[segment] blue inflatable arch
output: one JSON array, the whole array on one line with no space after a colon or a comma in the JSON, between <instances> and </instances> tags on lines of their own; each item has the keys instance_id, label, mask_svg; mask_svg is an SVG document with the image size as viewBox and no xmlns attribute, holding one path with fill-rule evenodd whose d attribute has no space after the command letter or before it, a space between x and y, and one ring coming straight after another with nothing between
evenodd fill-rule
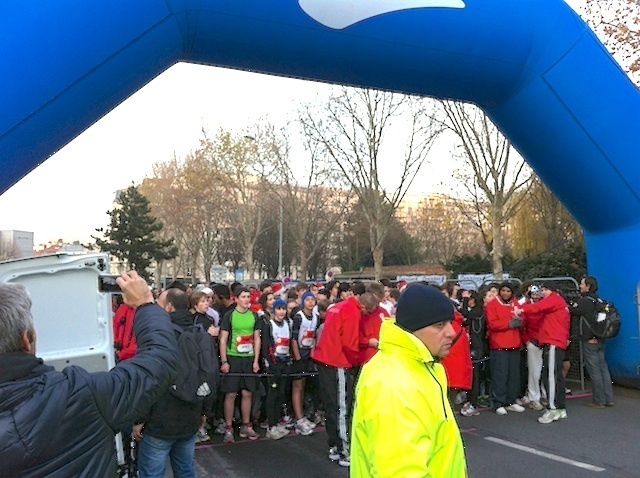
<instances>
[{"instance_id":1,"label":"blue inflatable arch","mask_svg":"<svg viewBox=\"0 0 640 478\"><path fill-rule=\"evenodd\" d=\"M310 79L471 101L482 107L583 226L586 236L590 273L600 278L602 295L615 301L623 316L622 332L608 352L613 375L637 380L640 363L638 316L635 296L640 262L640 170L635 154L640 150L640 93L581 19L561 0L379 0L372 2L345 0L220 1L216 0L111 0L40 2L6 0L0 4L0 190L1 193L146 83L177 62L184 61Z\"/></svg>"}]
</instances>

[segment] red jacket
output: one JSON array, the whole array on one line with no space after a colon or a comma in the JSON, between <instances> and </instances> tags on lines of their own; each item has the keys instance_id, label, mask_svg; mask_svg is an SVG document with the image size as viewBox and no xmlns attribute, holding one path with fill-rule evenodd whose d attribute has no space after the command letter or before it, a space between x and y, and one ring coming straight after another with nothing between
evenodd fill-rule
<instances>
[{"instance_id":1,"label":"red jacket","mask_svg":"<svg viewBox=\"0 0 640 478\"><path fill-rule=\"evenodd\" d=\"M539 341L541 345L555 345L564 350L567 348L569 339L570 321L570 313L566 301L555 291L548 296L533 304L526 304L522 307L525 314L537 313L541 313L543 317L540 328Z\"/></svg>"},{"instance_id":2,"label":"red jacket","mask_svg":"<svg viewBox=\"0 0 640 478\"><path fill-rule=\"evenodd\" d=\"M137 346L136 339L133 333L133 320L135 313L135 309L125 304L121 304L116 310L113 319L114 345L116 351L115 353L119 360L125 360L134 356L137 350Z\"/></svg>"},{"instance_id":3,"label":"red jacket","mask_svg":"<svg viewBox=\"0 0 640 478\"><path fill-rule=\"evenodd\" d=\"M471 390L472 384L473 368L470 353L470 340L467 328L462 326L463 320L463 316L456 310L452 324L456 334L460 334L454 345L451 348L449 354L440 361L445 369L449 388L467 390Z\"/></svg>"},{"instance_id":4,"label":"red jacket","mask_svg":"<svg viewBox=\"0 0 640 478\"><path fill-rule=\"evenodd\" d=\"M533 340L539 344L539 332L543 317L543 314L539 312L531 312L529 313L523 313L522 316L523 322L522 339L524 343L526 343ZM524 305L535 303L527 299L520 307Z\"/></svg>"},{"instance_id":5,"label":"red jacket","mask_svg":"<svg viewBox=\"0 0 640 478\"><path fill-rule=\"evenodd\" d=\"M379 339L381 324L382 326L382 320L389 316L388 312L380 306L378 306L372 313L368 314L363 313L360 321L359 334L359 364L363 365L367 362L374 356L378 349L375 347L369 347L369 340L372 338Z\"/></svg>"},{"instance_id":6,"label":"red jacket","mask_svg":"<svg viewBox=\"0 0 640 478\"><path fill-rule=\"evenodd\" d=\"M321 336L313 352L312 358L316 361L329 366L341 368L350 368L358 364L359 354L359 329L362 312L362 308L356 297L350 297L346 300L338 303L327 309Z\"/></svg>"},{"instance_id":7,"label":"red jacket","mask_svg":"<svg viewBox=\"0 0 640 478\"><path fill-rule=\"evenodd\" d=\"M516 328L511 329L508 325L510 320L515 316L514 311L514 307L518 305L513 297L507 304L498 296L487 304L485 308L485 312L488 334L489 346L491 350L504 349L516 349L521 347L522 343L520 329Z\"/></svg>"}]
</instances>

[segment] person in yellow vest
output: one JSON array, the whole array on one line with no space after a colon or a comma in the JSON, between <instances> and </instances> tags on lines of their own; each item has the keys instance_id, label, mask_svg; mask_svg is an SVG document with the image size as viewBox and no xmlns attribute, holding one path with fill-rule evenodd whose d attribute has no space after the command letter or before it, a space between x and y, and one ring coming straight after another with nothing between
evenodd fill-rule
<instances>
[{"instance_id":1,"label":"person in yellow vest","mask_svg":"<svg viewBox=\"0 0 640 478\"><path fill-rule=\"evenodd\" d=\"M467 476L463 444L457 423L447 397L447 381L444 368L437 360L447 355L456 338L452 323L454 314L453 305L437 288L420 283L411 285L399 296L395 323L392 319L385 320L381 328L378 353L362 368L356 390L355 408L352 425L351 462L350 477L440 477L455 478Z\"/></svg>"}]
</instances>

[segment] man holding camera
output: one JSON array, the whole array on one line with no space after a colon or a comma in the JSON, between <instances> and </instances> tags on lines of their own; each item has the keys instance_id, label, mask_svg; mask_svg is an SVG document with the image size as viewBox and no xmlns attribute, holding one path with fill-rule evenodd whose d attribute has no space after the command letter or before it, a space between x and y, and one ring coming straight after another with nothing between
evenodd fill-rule
<instances>
[{"instance_id":1,"label":"man holding camera","mask_svg":"<svg viewBox=\"0 0 640 478\"><path fill-rule=\"evenodd\" d=\"M40 477L59 476L116 476L114 435L140 415L156 400L175 375L178 356L177 344L166 312L153 303L153 297L146 282L134 271L121 274L117 281L122 290L125 303L136 309L133 329L139 346L135 356L120 363L108 372L89 373L80 367L72 366L58 372L35 356L36 337L31 310L31 301L24 286L16 284L0 284L0 460L2 476Z\"/></svg>"}]
</instances>

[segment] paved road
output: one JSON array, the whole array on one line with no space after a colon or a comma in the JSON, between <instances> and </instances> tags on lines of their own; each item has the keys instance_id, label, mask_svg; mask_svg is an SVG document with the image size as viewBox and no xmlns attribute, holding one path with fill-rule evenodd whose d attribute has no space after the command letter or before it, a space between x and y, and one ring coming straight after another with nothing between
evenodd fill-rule
<instances>
[{"instance_id":1,"label":"paved road","mask_svg":"<svg viewBox=\"0 0 640 478\"><path fill-rule=\"evenodd\" d=\"M529 410L521 414L513 413L500 417L489 411L484 411L477 417L458 417L463 433L470 477L475 478L515 477L524 476L528 478L581 477L640 477L640 457L637 444L640 437L640 391L615 388L616 406L602 410L596 410L581 406L591 400L586 392L570 398L567 407L569 418L549 425L541 425L536 421L540 413ZM309 437L293 435L276 442L265 439L255 441L239 440L233 444L221 444L221 437L216 436L210 445L199 447L196 452L197 477L319 477L347 477L349 472L326 459L326 435L322 430Z\"/></svg>"}]
</instances>

